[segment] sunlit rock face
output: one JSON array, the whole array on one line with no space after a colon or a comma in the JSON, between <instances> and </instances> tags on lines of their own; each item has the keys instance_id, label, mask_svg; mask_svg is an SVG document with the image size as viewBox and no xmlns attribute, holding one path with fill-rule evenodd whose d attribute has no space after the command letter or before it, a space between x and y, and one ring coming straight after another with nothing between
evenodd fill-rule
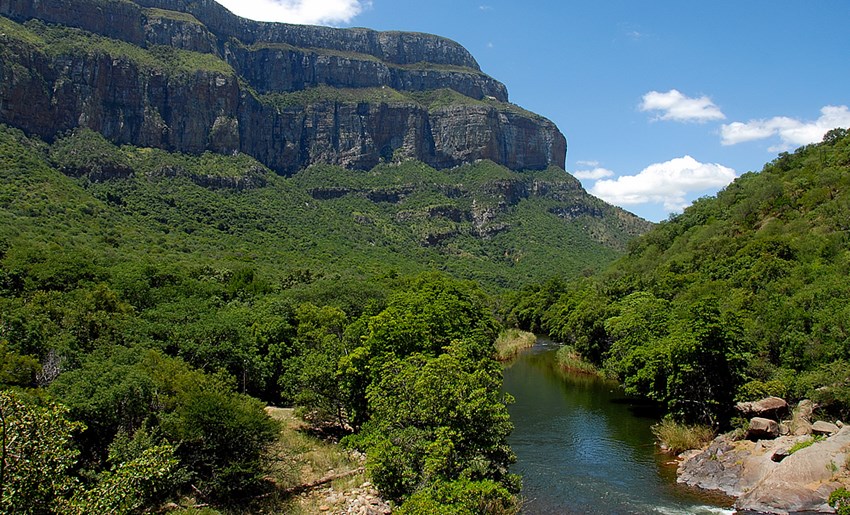
<instances>
[{"instance_id":1,"label":"sunlit rock face","mask_svg":"<svg viewBox=\"0 0 850 515\"><path fill-rule=\"evenodd\" d=\"M279 173L289 174L317 162L366 170L385 160L416 159L441 169L487 158L515 170L565 167L566 139L551 121L510 104L505 86L482 72L472 55L458 43L434 35L255 22L236 17L214 1L156 0L123 1L85 0L0 0L0 12L12 29L0 36L0 121L48 139L75 127L86 126L116 142L183 152L248 153ZM48 23L74 28L60 38L77 44L56 46L58 29Z\"/></svg>"}]
</instances>

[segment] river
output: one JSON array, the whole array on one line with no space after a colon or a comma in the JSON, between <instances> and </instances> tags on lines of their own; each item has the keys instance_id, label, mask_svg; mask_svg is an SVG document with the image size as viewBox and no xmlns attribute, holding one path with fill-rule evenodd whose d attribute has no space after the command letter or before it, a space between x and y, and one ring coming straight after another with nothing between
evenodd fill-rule
<instances>
[{"instance_id":1,"label":"river","mask_svg":"<svg viewBox=\"0 0 850 515\"><path fill-rule=\"evenodd\" d=\"M710 514L731 513L731 501L675 484L675 467L670 465L671 458L657 452L650 426L657 421L657 413L647 414L646 407L625 397L617 385L588 376L561 372L555 362L556 344L540 338L534 348L524 352L504 370L504 389L517 400L508 408L516 428L509 441L518 459L511 471L523 475L523 514Z\"/></svg>"}]
</instances>

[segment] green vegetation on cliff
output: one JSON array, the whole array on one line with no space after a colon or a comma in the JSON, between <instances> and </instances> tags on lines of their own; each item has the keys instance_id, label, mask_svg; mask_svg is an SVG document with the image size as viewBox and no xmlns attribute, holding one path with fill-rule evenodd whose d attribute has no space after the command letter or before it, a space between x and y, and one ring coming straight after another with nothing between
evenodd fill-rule
<instances>
[{"instance_id":1,"label":"green vegetation on cliff","mask_svg":"<svg viewBox=\"0 0 850 515\"><path fill-rule=\"evenodd\" d=\"M518 324L546 331L562 341L570 342L585 357L621 379L629 392L658 400L683 420L718 424L727 421L734 400L747 400L766 395L809 397L844 418L850 413L850 307L850 136L844 128L828 132L822 143L803 147L792 153L783 153L759 173L746 173L714 198L702 198L680 215L673 217L629 245L628 253L595 277L569 283L556 280L524 290L512 305L511 315Z\"/></svg>"},{"instance_id":2,"label":"green vegetation on cliff","mask_svg":"<svg viewBox=\"0 0 850 515\"><path fill-rule=\"evenodd\" d=\"M215 55L187 51L164 46L156 46L146 49L121 41L105 37L78 29L56 25L46 24L39 20L31 20L22 25L0 16L0 26L5 34L32 49L47 53L53 56L71 57L75 56L98 55L115 59L123 59L134 63L144 70L152 70L165 71L176 75L193 73L202 71L232 76L235 70Z\"/></svg>"},{"instance_id":3,"label":"green vegetation on cliff","mask_svg":"<svg viewBox=\"0 0 850 515\"><path fill-rule=\"evenodd\" d=\"M203 265L218 263L231 268L247 263L268 283L288 288L345 286L338 278L372 278L437 268L456 276L477 279L491 290L517 286L550 275L554 262L562 272L575 273L612 259L630 238L649 225L587 195L573 178L557 168L541 172L513 172L488 162L440 171L416 162L380 165L368 173L324 165L313 166L290 179L279 177L243 153L235 156L170 154L162 150L116 147L92 131L76 131L48 146L6 128L0 134L4 163L0 193L0 237L18 251L40 253L39 248L81 249L107 266L117 261L138 258Z\"/></svg>"}]
</instances>

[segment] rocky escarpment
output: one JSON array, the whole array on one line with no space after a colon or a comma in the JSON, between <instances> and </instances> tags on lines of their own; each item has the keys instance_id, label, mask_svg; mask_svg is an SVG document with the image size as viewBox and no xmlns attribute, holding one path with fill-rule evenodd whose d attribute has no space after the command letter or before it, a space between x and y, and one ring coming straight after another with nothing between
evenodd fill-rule
<instances>
[{"instance_id":1,"label":"rocky escarpment","mask_svg":"<svg viewBox=\"0 0 850 515\"><path fill-rule=\"evenodd\" d=\"M77 126L89 127L115 142L186 152L248 153L279 173L291 173L317 162L367 169L384 160L417 159L441 169L486 158L513 169L544 169L552 164L563 168L567 141L550 121L509 104L504 86L481 72L472 55L455 42L432 35L253 22L236 17L213 1L129 0L0 0L0 57L0 121L48 139Z\"/></svg>"},{"instance_id":2,"label":"rocky escarpment","mask_svg":"<svg viewBox=\"0 0 850 515\"><path fill-rule=\"evenodd\" d=\"M75 27L140 46L152 43L164 43L163 35L184 32L188 27L190 33L199 34L195 25L202 23L208 33L215 33L220 42L234 39L245 44L266 43L285 43L295 47L336 50L372 56L387 62L402 65L424 62L478 69L478 64L470 53L456 42L433 35L401 32L380 32L364 28L348 29L261 22L239 18L213 0L37 0L0 0L0 14L19 21L34 19ZM164 17L172 21L153 29L146 26L152 17L159 24ZM196 48L202 51L214 51L202 45Z\"/></svg>"}]
</instances>

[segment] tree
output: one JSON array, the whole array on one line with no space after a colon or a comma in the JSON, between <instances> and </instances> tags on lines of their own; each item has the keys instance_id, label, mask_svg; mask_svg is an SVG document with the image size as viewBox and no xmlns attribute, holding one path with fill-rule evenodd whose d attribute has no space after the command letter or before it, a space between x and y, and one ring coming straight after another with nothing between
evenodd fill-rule
<instances>
[{"instance_id":1,"label":"tree","mask_svg":"<svg viewBox=\"0 0 850 515\"><path fill-rule=\"evenodd\" d=\"M490 480L501 484L510 490L517 490L518 480L508 472L508 466L516 459L506 441L512 427L503 397L500 391L500 365L490 359L476 360L458 343L449 347L448 352L433 358L418 354L402 359L393 358L384 365L380 381L369 386L367 396L373 416L358 439L367 449L368 465L375 483L384 494L396 500L405 499L418 489L438 481L452 481L462 478L471 481Z\"/></svg>"},{"instance_id":2,"label":"tree","mask_svg":"<svg viewBox=\"0 0 850 515\"><path fill-rule=\"evenodd\" d=\"M192 480L212 498L236 496L256 490L261 483L264 469L261 457L266 448L278 434L278 425L264 412L262 403L245 395L235 393L233 383L225 376L208 374L191 368L182 360L166 356L158 351L133 348L113 347L91 355L79 370L63 374L51 387L51 391L70 406L70 414L92 427L91 433L82 432L79 442L87 459L86 465L94 474L106 469L106 452L117 435L134 435L141 428L147 428L158 435L161 440L150 442L151 448L164 444L174 445L176 456Z\"/></svg>"},{"instance_id":3,"label":"tree","mask_svg":"<svg viewBox=\"0 0 850 515\"><path fill-rule=\"evenodd\" d=\"M140 510L158 494L167 493L172 485L171 476L179 462L174 458L174 448L169 445L160 445L144 450L140 456L125 463L121 463L112 470L99 476L97 483L90 489L78 490L62 510L63 514L83 515L91 513L129 513Z\"/></svg>"},{"instance_id":4,"label":"tree","mask_svg":"<svg viewBox=\"0 0 850 515\"><path fill-rule=\"evenodd\" d=\"M33 386L36 382L36 378L41 368L38 360L31 356L22 356L8 349L8 342L0 340L0 385L27 387Z\"/></svg>"},{"instance_id":5,"label":"tree","mask_svg":"<svg viewBox=\"0 0 850 515\"><path fill-rule=\"evenodd\" d=\"M742 383L748 356L744 351L741 324L738 316L730 312L720 312L717 299L708 298L699 301L691 306L687 317L671 330L672 341L668 344L670 362L672 367L667 386L667 402L672 413L687 422L698 422L716 426L729 417L734 405L733 400L738 388Z\"/></svg>"},{"instance_id":6,"label":"tree","mask_svg":"<svg viewBox=\"0 0 850 515\"><path fill-rule=\"evenodd\" d=\"M489 347L497 333L496 323L488 308L485 295L475 283L452 279L444 275L433 273L416 276L406 288L392 295L386 308L369 320L369 334L366 343L374 357L388 352L402 357L418 352L434 355L438 354L453 341L478 336L483 343L481 351L484 356L490 351Z\"/></svg>"},{"instance_id":7,"label":"tree","mask_svg":"<svg viewBox=\"0 0 850 515\"><path fill-rule=\"evenodd\" d=\"M50 513L58 510L62 501L77 484L70 474L78 453L72 446L72 433L84 428L83 424L66 419L67 409L55 404L40 406L27 402L18 394L13 391L0 391L0 512L25 514Z\"/></svg>"},{"instance_id":8,"label":"tree","mask_svg":"<svg viewBox=\"0 0 850 515\"><path fill-rule=\"evenodd\" d=\"M197 486L209 497L216 499L234 499L253 492L261 485L264 471L262 460L263 454L279 433L279 425L264 412L262 403L245 395L232 393L225 385L214 380L202 380L179 391L175 411L163 416L162 428L169 441L179 442L177 454L182 464L187 467L197 482Z\"/></svg>"}]
</instances>

